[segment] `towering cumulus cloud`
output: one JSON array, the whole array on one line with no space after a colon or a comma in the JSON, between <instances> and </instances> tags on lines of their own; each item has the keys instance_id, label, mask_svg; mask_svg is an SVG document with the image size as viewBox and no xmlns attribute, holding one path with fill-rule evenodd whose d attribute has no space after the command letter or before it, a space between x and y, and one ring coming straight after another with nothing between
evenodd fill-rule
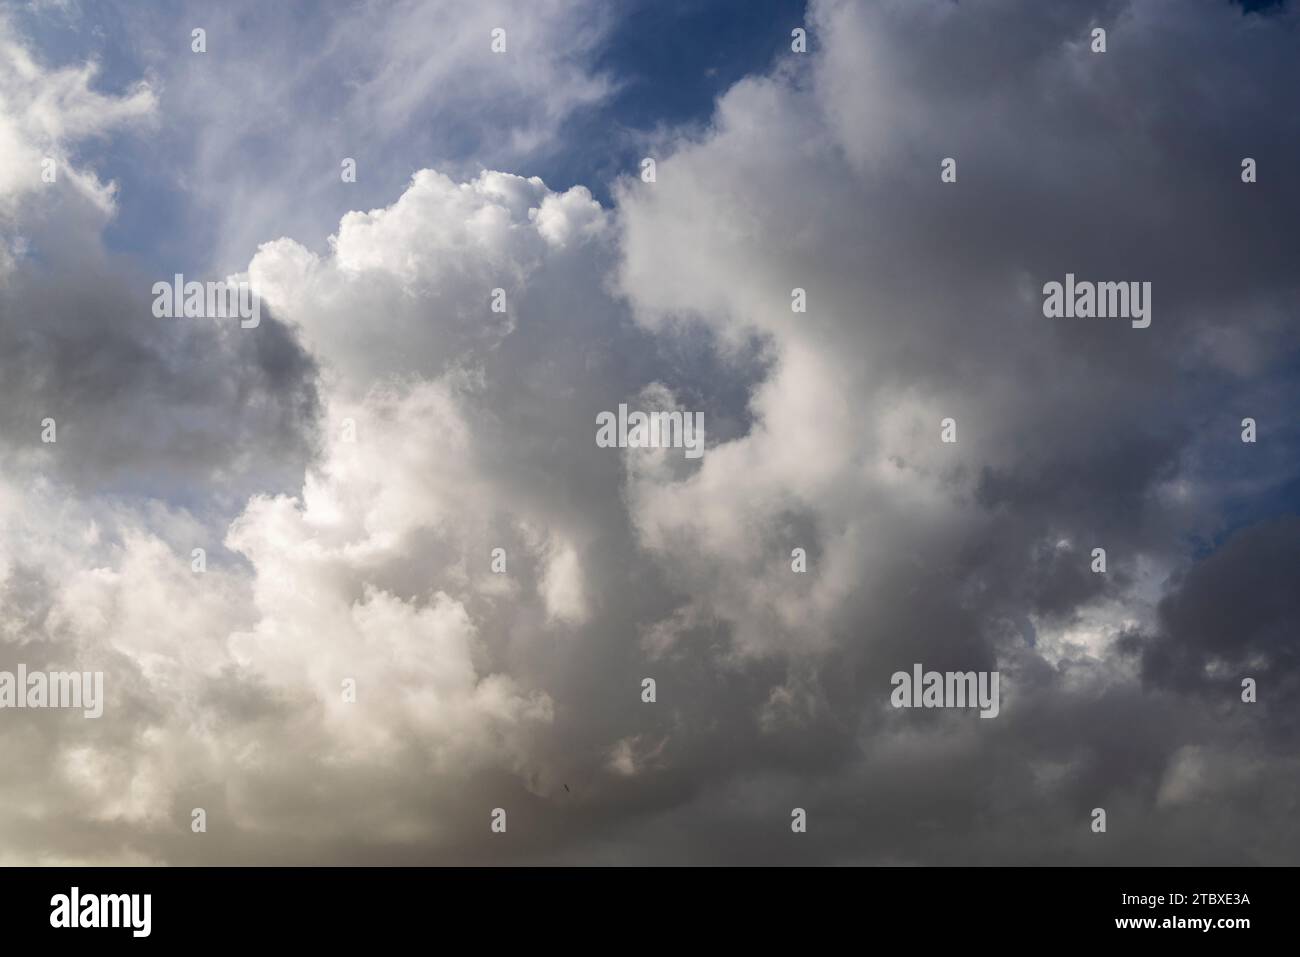
<instances>
[{"instance_id":1,"label":"towering cumulus cloud","mask_svg":"<svg viewBox=\"0 0 1300 957\"><path fill-rule=\"evenodd\" d=\"M104 711L0 709L0 861L130 863L1284 863L1300 849L1285 797L1300 783L1294 715L1296 504L1300 279L1286 235L1300 212L1297 13L1247 14L1229 2L1057 3L814 0L803 17L809 52L783 51L723 91L708 118L639 136L656 176L631 163L609 188L467 167L471 155L522 172L559 154L568 119L616 95L601 16L586 4L532 4L511 39L538 97L494 73L428 113L471 141L444 164L425 134L402 136L443 79L512 67L469 55L496 20L459 24L442 68L417 41L419 4L385 9L363 43L336 25L320 59L257 94L304 99L301 112L275 107L293 156L263 175L245 164L265 135L252 113L232 121L213 89L274 68L257 42L224 61L215 20L206 61L159 60L150 80L101 82L90 61L51 66L12 25L0 33L0 670L104 672ZM213 235L166 267L123 237L135 201L112 181L183 114L200 117L212 147L199 158L168 152L157 196L210 212ZM334 181L346 144L319 126L304 76L335 78L343 48L360 64L338 107L357 141L384 145L409 180L339 216ZM152 282L216 269L233 254L262 307L259 326L151 315ZM1149 284L1148 325L1044 315L1043 286L1068 276ZM624 407L703 423L702 453L596 441L599 417ZM500 106L501 139L464 105L477 95ZM971 700L922 699L928 670ZM575 23L568 55L540 54L528 40L558 44ZM909 679L907 708L890 704L897 673ZM1106 809L1110 841L1088 827L1095 808ZM805 809L808 829L791 841L793 808ZM1242 158L1258 160L1259 182L1242 182ZM509 814L505 836L489 829L494 807ZM1088 46L1096 25L1107 28L1107 53Z\"/></svg>"}]
</instances>

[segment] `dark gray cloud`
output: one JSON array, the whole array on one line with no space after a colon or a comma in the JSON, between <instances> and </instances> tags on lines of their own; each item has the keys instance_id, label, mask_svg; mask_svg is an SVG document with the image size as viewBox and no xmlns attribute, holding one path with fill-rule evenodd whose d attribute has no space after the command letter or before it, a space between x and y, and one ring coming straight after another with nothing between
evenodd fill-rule
<instances>
[{"instance_id":1,"label":"dark gray cloud","mask_svg":"<svg viewBox=\"0 0 1300 957\"><path fill-rule=\"evenodd\" d=\"M316 366L289 329L268 315L257 335L238 328L238 319L157 319L151 313L150 279L97 269L97 264L53 261L43 269L26 270L0 291L0 438L12 460L39 461L44 472L88 492L144 493L178 501L200 502L220 490L234 500L261 489L295 487L316 443ZM56 420L58 441L43 448L40 425L47 416Z\"/></svg>"},{"instance_id":2,"label":"dark gray cloud","mask_svg":"<svg viewBox=\"0 0 1300 957\"><path fill-rule=\"evenodd\" d=\"M1300 617L1300 600L1295 587L1296 560L1300 555L1300 516L1288 514L1236 531L1217 549L1179 575L1159 604L1158 628L1150 634L1126 636L1125 648L1140 655L1143 679L1155 687L1231 701L1239 697L1243 678L1252 677L1259 687L1259 708L1275 727L1274 732L1289 740L1295 729L1294 709L1289 706L1297 692L1298 664L1295 630Z\"/></svg>"}]
</instances>

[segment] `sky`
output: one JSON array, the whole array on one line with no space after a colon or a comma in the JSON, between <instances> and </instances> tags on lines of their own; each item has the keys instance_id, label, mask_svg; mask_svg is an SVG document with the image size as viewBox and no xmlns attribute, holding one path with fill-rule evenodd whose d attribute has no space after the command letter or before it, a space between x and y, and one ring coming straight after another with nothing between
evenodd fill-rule
<instances>
[{"instance_id":1,"label":"sky","mask_svg":"<svg viewBox=\"0 0 1300 957\"><path fill-rule=\"evenodd\" d=\"M1300 208L1300 16L1293 4L1190 0L881 0L601 2L130 3L43 0L0 4L0 670L101 672L104 710L0 707L0 864L1104 865L1295 864L1300 857L1300 644L1300 280L1293 235ZM997 715L965 707L897 708L893 676L914 669L999 675ZM1148 323L1046 315L1046 285L1078 281L1149 284ZM600 442L597 423L621 407L700 417L704 454ZM154 286L184 280L247 284L261 320L156 314Z\"/></svg>"}]
</instances>

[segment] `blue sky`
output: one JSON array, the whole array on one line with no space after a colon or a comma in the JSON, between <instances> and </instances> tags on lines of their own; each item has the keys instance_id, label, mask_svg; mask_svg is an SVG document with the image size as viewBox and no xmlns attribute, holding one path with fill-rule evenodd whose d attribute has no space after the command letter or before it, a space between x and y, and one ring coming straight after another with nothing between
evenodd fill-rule
<instances>
[{"instance_id":1,"label":"blue sky","mask_svg":"<svg viewBox=\"0 0 1300 957\"><path fill-rule=\"evenodd\" d=\"M326 231L346 210L386 205L418 168L469 170L482 165L543 179L556 190L583 183L608 206L612 181L629 173L664 130L687 131L706 125L718 96L743 76L768 69L789 43L789 31L803 22L802 0L637 0L619 6L592 45L574 53L579 68L608 78L608 93L571 111L548 139L534 149L502 152L487 141L493 127L480 125L483 104L476 104L468 116L435 101L410 111L400 132L370 144L363 129L349 152L363 164L359 183L324 193L310 220L282 220L277 227L285 231L307 222ZM15 18L49 67L95 61L102 71L93 85L106 92L120 92L149 77L160 81L162 130L115 136L93 146L101 178L114 180L120 188L118 213L104 235L108 246L155 270L237 269L254 248L227 249L215 262L210 208L196 207L187 181L193 174L194 117L170 80L179 71L203 69L203 61L189 54L189 30L206 23L214 53L223 45L255 45L268 68L309 61L328 43L330 23L312 2L247 5L217 30L202 4L166 2L146 5L110 2L87 7L18 8ZM285 126L301 125L296 146L311 145L316 124L328 124L333 99L343 96L350 77L330 65L294 88L297 100ZM241 134L240 147L228 162L264 170L272 181L286 156L285 127L268 126ZM321 179L336 179L334 151L321 150ZM325 234L295 237L319 246ZM236 99L224 107L225 116L241 108Z\"/></svg>"}]
</instances>

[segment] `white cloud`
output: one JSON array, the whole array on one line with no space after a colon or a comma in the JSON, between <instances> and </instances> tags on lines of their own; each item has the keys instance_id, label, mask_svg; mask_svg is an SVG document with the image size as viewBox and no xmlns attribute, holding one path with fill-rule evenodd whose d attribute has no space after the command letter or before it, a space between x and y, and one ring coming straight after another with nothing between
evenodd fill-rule
<instances>
[{"instance_id":1,"label":"white cloud","mask_svg":"<svg viewBox=\"0 0 1300 957\"><path fill-rule=\"evenodd\" d=\"M417 161L468 176L483 166L512 169L554 149L559 131L575 113L603 101L614 89L612 80L591 66L613 16L606 5L590 0L496 0L468 5L457 0L403 0L338 11L303 30L298 17L280 8L193 4L181 23L203 23L208 31L208 54L191 55L186 31L159 31L143 21L155 15L128 10L146 67L159 75L172 112L189 118L194 138L164 144L157 161L213 223L214 245L196 252L213 257L213 267L228 271L246 260L259 243L287 234L315 241L359 195L385 204ZM357 162L357 182L341 187L340 165L345 156ZM491 53L491 31L499 26L507 31L507 53Z\"/></svg>"},{"instance_id":2,"label":"white cloud","mask_svg":"<svg viewBox=\"0 0 1300 957\"><path fill-rule=\"evenodd\" d=\"M152 120L158 104L155 92L144 82L118 96L93 89L99 66L93 62L53 69L40 64L14 32L9 20L0 12L0 154L6 159L0 166L0 282L25 251L24 219L49 215L57 197L69 194L87 208L81 213L96 229L106 221L114 206L115 184L102 182L93 169L73 161L74 149L80 142ZM52 161L55 181L50 184L43 179L45 161ZM25 200L37 205L37 210L23 210Z\"/></svg>"},{"instance_id":3,"label":"white cloud","mask_svg":"<svg viewBox=\"0 0 1300 957\"><path fill-rule=\"evenodd\" d=\"M202 105L201 198L230 200L223 241L260 243L246 270L273 317L243 342L270 351L287 322L323 375L290 427L319 442L291 489L240 497L232 514L201 473L193 511L59 480L66 462L93 474L119 435L173 442L154 422L187 421L197 355L211 345L223 370L252 359L221 336L168 339L151 326L121 354L148 357L154 378L122 377L144 403L121 414L98 379L85 406L107 402L121 428L97 447L73 415L58 448L35 448L24 405L12 471L0 484L0 661L103 668L110 689L105 721L6 722L0 731L13 773L2 780L0 835L28 843L22 859L96 859L95 849L62 848L68 819L94 822L133 861L292 851L316 860L409 841L430 854L476 846L462 825L510 790L545 814L566 781L610 815L635 783L634 812L676 827L701 793L725 798L710 827L745 818L771 828L765 781L788 777L860 812L866 772L882 780L880 855L964 854L1008 833L995 826L954 852L928 842L960 834L944 809L1034 781L1064 799L1109 756L1108 719L1148 768L1171 746L1132 740L1142 717L1166 715L1137 691L1135 663L1115 660L1116 637L1150 621L1178 552L1169 515L1142 494L1163 461L1135 462L1125 438L1152 386L1122 363L1145 361L1160 385L1176 384L1162 354L1074 339L1036 320L1025 277L1089 236L1036 236L1031 214L1047 195L1087 195L1051 171L1055 147L1013 123L988 150L1019 133L1048 159L1043 177L1009 175L1029 206L1006 213L996 179L963 215L1006 223L1011 236L953 238L931 159L946 135L980 132L921 75L939 58L908 54L917 26L934 26L939 51L961 51L963 5L816 3L817 57L738 84L721 100L712 129L663 151L657 184L626 183L608 212L581 186L557 194L538 179L487 171L467 179L422 169L390 203L341 216L336 234L265 232L296 203L320 217L342 147L306 124L285 135L295 190L235 162L248 140L277 132L314 78L366 52L341 101L314 105L366 134L402 134L427 98L504 133L501 151L530 151L608 87L572 63L600 26L565 32L591 5L555 2L514 9L508 73L486 51L493 9L452 19L445 58L428 57L430 5L395 4L366 32L350 16L328 31L320 61L266 66L266 47L190 63L175 102ZM0 136L28 152L146 117L154 103L147 90L105 99L87 69L43 71L11 52L2 82L47 89L26 112L1 111ZM1008 698L996 729L949 714L927 727L886 708L891 667L1006 664ZM594 414L629 399L652 408L707 404L705 458L594 446ZM1150 795L1157 804L1189 806L1211 792L1208 753L1179 751ZM220 415L257 409L315 370L215 381ZM82 382L112 329L97 312L92 349L34 369L35 381ZM1086 104L1097 78L1075 65L1046 67L1050 95ZM1103 584L1071 563L1102 530L1117 576ZM690 365L716 341L735 382L701 382ZM207 805L222 841L190 842L188 811ZM231 441L234 456L279 459L282 443ZM101 216L110 190L87 172L76 187ZM653 710L636 700L647 657L662 689ZM920 836L909 823L916 793L932 797ZM938 443L939 418L958 418L957 446ZM200 456L211 432L194 431L176 454ZM809 312L790 312L793 286L808 289ZM808 574L791 571L792 547L808 549ZM205 575L189 569L196 544L210 552ZM508 554L508 573L489 569L495 547ZM506 290L508 311L491 312L492 289ZM745 366L749 337L760 339L760 361ZM300 358L287 346L269 365Z\"/></svg>"}]
</instances>

